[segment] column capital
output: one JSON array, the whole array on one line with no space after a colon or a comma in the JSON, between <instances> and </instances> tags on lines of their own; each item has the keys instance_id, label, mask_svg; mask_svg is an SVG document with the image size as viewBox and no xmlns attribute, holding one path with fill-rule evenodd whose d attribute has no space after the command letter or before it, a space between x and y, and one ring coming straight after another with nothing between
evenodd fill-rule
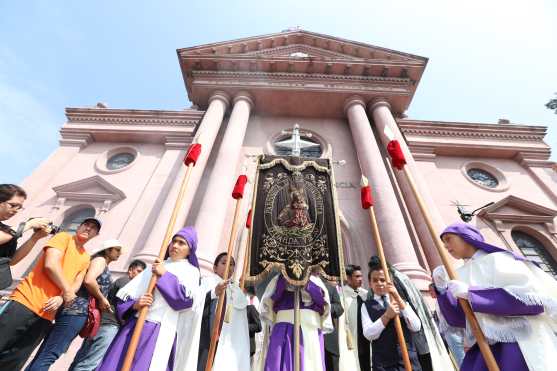
<instances>
[{"instance_id":1,"label":"column capital","mask_svg":"<svg viewBox=\"0 0 557 371\"><path fill-rule=\"evenodd\" d=\"M387 99L382 97L381 97L373 99L370 103L369 101L368 108L369 112L372 113L376 108L381 107L386 107L390 110L391 110L391 106Z\"/></svg>"},{"instance_id":2,"label":"column capital","mask_svg":"<svg viewBox=\"0 0 557 371\"><path fill-rule=\"evenodd\" d=\"M344 114L346 115L349 108L352 106L357 104L362 106L365 110L365 103L364 98L358 95L354 95L346 99L343 109L344 109Z\"/></svg>"},{"instance_id":3,"label":"column capital","mask_svg":"<svg viewBox=\"0 0 557 371\"><path fill-rule=\"evenodd\" d=\"M245 91L239 91L234 97L233 102L234 104L241 100L245 101L250 105L250 109L253 109L254 107L255 106L253 97L249 92Z\"/></svg>"},{"instance_id":4,"label":"column capital","mask_svg":"<svg viewBox=\"0 0 557 371\"><path fill-rule=\"evenodd\" d=\"M212 93L208 101L210 105L212 101L217 100L217 99L222 101L225 105L227 108L230 104L230 95L223 91L217 90Z\"/></svg>"}]
</instances>

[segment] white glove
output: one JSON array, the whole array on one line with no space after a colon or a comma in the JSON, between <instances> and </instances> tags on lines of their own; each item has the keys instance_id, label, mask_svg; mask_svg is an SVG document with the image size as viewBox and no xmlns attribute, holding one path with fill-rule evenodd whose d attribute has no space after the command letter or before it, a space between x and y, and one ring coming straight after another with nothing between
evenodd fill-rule
<instances>
[{"instance_id":1,"label":"white glove","mask_svg":"<svg viewBox=\"0 0 557 371\"><path fill-rule=\"evenodd\" d=\"M436 287L440 290L446 290L448 286L449 279L445 269L442 265L435 268L432 273L433 280Z\"/></svg>"},{"instance_id":2,"label":"white glove","mask_svg":"<svg viewBox=\"0 0 557 371\"><path fill-rule=\"evenodd\" d=\"M448 283L448 289L452 294L454 296L460 298L467 299L468 297L469 285L461 281L457 280L450 280Z\"/></svg>"}]
</instances>

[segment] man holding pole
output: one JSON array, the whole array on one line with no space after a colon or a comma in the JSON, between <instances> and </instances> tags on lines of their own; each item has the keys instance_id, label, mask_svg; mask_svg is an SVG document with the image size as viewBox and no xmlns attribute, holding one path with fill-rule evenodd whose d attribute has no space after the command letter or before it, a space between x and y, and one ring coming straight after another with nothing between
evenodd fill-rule
<instances>
[{"instance_id":1,"label":"man holding pole","mask_svg":"<svg viewBox=\"0 0 557 371\"><path fill-rule=\"evenodd\" d=\"M330 302L327 289L319 277L312 275L304 288L296 287L290 284L280 273L270 281L263 295L261 305L261 317L271 325L270 337L263 342L269 346L264 350L264 371L290 371L294 370L295 357L299 355L295 353L294 329L295 307L295 297L299 296L300 328L300 358L301 370L325 371L324 339L322 335L332 332L333 326L330 314ZM301 291L300 295L296 295L295 290Z\"/></svg>"},{"instance_id":2,"label":"man holding pole","mask_svg":"<svg viewBox=\"0 0 557 371\"><path fill-rule=\"evenodd\" d=\"M214 326L221 326L212 370L242 371L250 369L250 344L247 308L248 304L247 298L238 285L230 280L235 270L235 260L230 257L228 279L224 277L228 254L224 251L216 257L213 267L214 274L203 278L201 291L205 293L199 345L199 352L197 370L201 371L205 370L209 353L212 331ZM218 299L221 295L225 296L225 312L218 324L215 317Z\"/></svg>"},{"instance_id":3,"label":"man holding pole","mask_svg":"<svg viewBox=\"0 0 557 371\"><path fill-rule=\"evenodd\" d=\"M421 367L413 344L410 340L410 332L418 332L421 327L421 321L408 303L404 302L392 283L387 283L386 276L378 259L370 262L368 277L371 290L369 297L361 308L361 316L363 333L366 338L372 342L372 371L404 371L405 369L395 330L393 319L398 315L405 319L401 322L409 357L413 371L421 371Z\"/></svg>"}]
</instances>

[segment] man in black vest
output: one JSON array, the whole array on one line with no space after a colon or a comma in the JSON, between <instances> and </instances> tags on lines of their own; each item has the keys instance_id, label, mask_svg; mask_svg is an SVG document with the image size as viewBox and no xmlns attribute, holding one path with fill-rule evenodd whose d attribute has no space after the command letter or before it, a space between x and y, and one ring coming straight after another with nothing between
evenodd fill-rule
<instances>
[{"instance_id":1,"label":"man in black vest","mask_svg":"<svg viewBox=\"0 0 557 371\"><path fill-rule=\"evenodd\" d=\"M413 371L422 371L414 345L411 340L411 332L418 332L421 327L421 321L408 303L404 302L393 285L386 283L385 274L380 264L370 262L370 269L368 276L371 291L361 310L361 319L363 335L372 343L372 371L405 371L404 366L393 319L399 314L402 319L402 327ZM394 300L390 301L389 294Z\"/></svg>"},{"instance_id":2,"label":"man in black vest","mask_svg":"<svg viewBox=\"0 0 557 371\"><path fill-rule=\"evenodd\" d=\"M325 362L327 371L339 371L339 344L338 323L338 319L344 312L337 289L336 282L324 282L328 291L330 300L330 313L332 318L334 329L330 334L325 334L324 338L325 352Z\"/></svg>"}]
</instances>

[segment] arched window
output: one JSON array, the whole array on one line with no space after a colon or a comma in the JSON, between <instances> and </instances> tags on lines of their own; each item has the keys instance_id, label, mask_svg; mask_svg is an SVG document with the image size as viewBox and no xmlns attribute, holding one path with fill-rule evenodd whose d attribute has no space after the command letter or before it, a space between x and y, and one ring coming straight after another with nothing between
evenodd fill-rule
<instances>
[{"instance_id":1,"label":"arched window","mask_svg":"<svg viewBox=\"0 0 557 371\"><path fill-rule=\"evenodd\" d=\"M528 234L521 231L512 231L511 235L515 243L519 248L525 257L530 260L538 263L539 266L545 271L557 279L557 263L553 258L546 250L542 243L537 239Z\"/></svg>"},{"instance_id":2,"label":"arched window","mask_svg":"<svg viewBox=\"0 0 557 371\"><path fill-rule=\"evenodd\" d=\"M72 233L76 231L79 226L85 219L95 217L95 209L91 207L84 207L86 208L81 208L72 212L65 217L61 225L61 230Z\"/></svg>"}]
</instances>

